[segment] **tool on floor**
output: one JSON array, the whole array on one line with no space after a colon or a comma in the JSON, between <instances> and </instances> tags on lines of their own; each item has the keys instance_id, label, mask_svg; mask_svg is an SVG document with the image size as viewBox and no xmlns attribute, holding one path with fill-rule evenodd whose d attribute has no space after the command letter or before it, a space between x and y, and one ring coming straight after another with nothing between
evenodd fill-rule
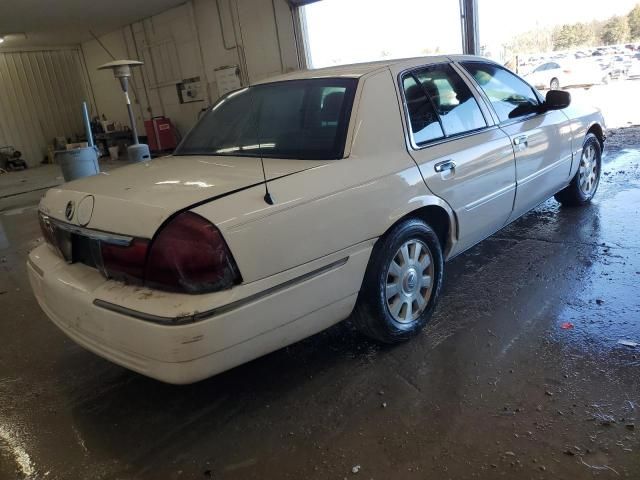
<instances>
[{"instance_id":1,"label":"tool on floor","mask_svg":"<svg viewBox=\"0 0 640 480\"><path fill-rule=\"evenodd\" d=\"M0 146L0 169L1 169L7 172L10 171L27 169L28 168L27 164L24 159L22 159L20 150L15 150L14 146L5 145L7 146Z\"/></svg>"}]
</instances>

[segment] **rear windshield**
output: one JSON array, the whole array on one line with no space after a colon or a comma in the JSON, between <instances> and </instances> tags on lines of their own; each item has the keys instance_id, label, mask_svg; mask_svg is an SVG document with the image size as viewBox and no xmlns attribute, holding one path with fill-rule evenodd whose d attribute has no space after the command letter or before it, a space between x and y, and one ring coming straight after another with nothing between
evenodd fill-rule
<instances>
[{"instance_id":1,"label":"rear windshield","mask_svg":"<svg viewBox=\"0 0 640 480\"><path fill-rule=\"evenodd\" d=\"M257 85L230 93L218 101L201 119L180 144L174 155L215 155L296 159L342 159L348 123L358 79L340 78L329 78L288 81Z\"/></svg>"}]
</instances>

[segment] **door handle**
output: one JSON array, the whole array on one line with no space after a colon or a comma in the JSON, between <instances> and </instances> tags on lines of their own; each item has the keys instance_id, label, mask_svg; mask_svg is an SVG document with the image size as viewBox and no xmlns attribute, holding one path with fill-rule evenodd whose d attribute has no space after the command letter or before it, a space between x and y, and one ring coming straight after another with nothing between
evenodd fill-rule
<instances>
[{"instance_id":1,"label":"door handle","mask_svg":"<svg viewBox=\"0 0 640 480\"><path fill-rule=\"evenodd\" d=\"M450 170L455 170L456 165L454 161L450 160L445 160L447 161L440 162L436 164L435 163L434 170L439 173Z\"/></svg>"},{"instance_id":2,"label":"door handle","mask_svg":"<svg viewBox=\"0 0 640 480\"><path fill-rule=\"evenodd\" d=\"M518 150L523 150L528 147L528 136L526 135L521 135L514 138L513 137L513 142L514 146L518 147Z\"/></svg>"}]
</instances>

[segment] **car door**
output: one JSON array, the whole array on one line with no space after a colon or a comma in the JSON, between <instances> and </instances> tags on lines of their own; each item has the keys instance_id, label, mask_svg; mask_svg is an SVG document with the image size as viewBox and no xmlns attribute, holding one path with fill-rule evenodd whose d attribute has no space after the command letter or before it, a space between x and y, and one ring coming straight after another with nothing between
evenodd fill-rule
<instances>
[{"instance_id":1,"label":"car door","mask_svg":"<svg viewBox=\"0 0 640 480\"><path fill-rule=\"evenodd\" d=\"M565 72L558 63L550 62L548 65L546 72L545 70L546 77L545 81L542 86L546 89L550 88L551 82L554 78L558 79L561 86L567 83L567 80Z\"/></svg>"},{"instance_id":2,"label":"car door","mask_svg":"<svg viewBox=\"0 0 640 480\"><path fill-rule=\"evenodd\" d=\"M409 152L416 162L429 189L448 203L454 211L458 220L459 240L452 255L477 243L503 226L511 214L514 199L515 181L515 162L510 140L506 134L496 127L486 106L481 107L480 98L467 81L448 62L415 69L401 74L399 83L405 110L410 142Z\"/></svg>"},{"instance_id":3,"label":"car door","mask_svg":"<svg viewBox=\"0 0 640 480\"><path fill-rule=\"evenodd\" d=\"M517 190L513 211L509 220L515 219L551 196L568 183L572 159L571 130L568 118L563 112L558 110L543 112L539 108L543 101L541 97L530 85L508 70L496 64L477 61L461 62L462 67L469 73L492 106L499 122L500 129L508 135L511 140L515 154Z\"/></svg>"},{"instance_id":4,"label":"car door","mask_svg":"<svg viewBox=\"0 0 640 480\"><path fill-rule=\"evenodd\" d=\"M548 85L547 78L548 74L547 71L549 67L549 63L545 63L536 68L533 72L531 76L531 83L537 87L542 87Z\"/></svg>"}]
</instances>

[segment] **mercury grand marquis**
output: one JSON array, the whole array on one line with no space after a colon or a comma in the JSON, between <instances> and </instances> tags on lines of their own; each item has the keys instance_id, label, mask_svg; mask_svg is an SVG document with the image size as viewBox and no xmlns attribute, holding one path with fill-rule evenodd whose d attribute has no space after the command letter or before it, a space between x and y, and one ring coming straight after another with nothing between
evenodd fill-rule
<instances>
[{"instance_id":1,"label":"mercury grand marquis","mask_svg":"<svg viewBox=\"0 0 640 480\"><path fill-rule=\"evenodd\" d=\"M432 316L442 289L445 261L457 256L552 196L564 205L588 205L598 187L606 129L600 111L572 104L568 92L551 90L544 96L522 79L499 64L473 56L439 56L301 71L269 79L223 96L194 126L172 156L142 162L49 189L41 201L38 214L45 241L30 253L27 268L35 296L46 315L75 342L118 365L166 382L180 384L198 381L307 337L349 317L368 336L385 343L401 342L419 333Z\"/></svg>"}]
</instances>

